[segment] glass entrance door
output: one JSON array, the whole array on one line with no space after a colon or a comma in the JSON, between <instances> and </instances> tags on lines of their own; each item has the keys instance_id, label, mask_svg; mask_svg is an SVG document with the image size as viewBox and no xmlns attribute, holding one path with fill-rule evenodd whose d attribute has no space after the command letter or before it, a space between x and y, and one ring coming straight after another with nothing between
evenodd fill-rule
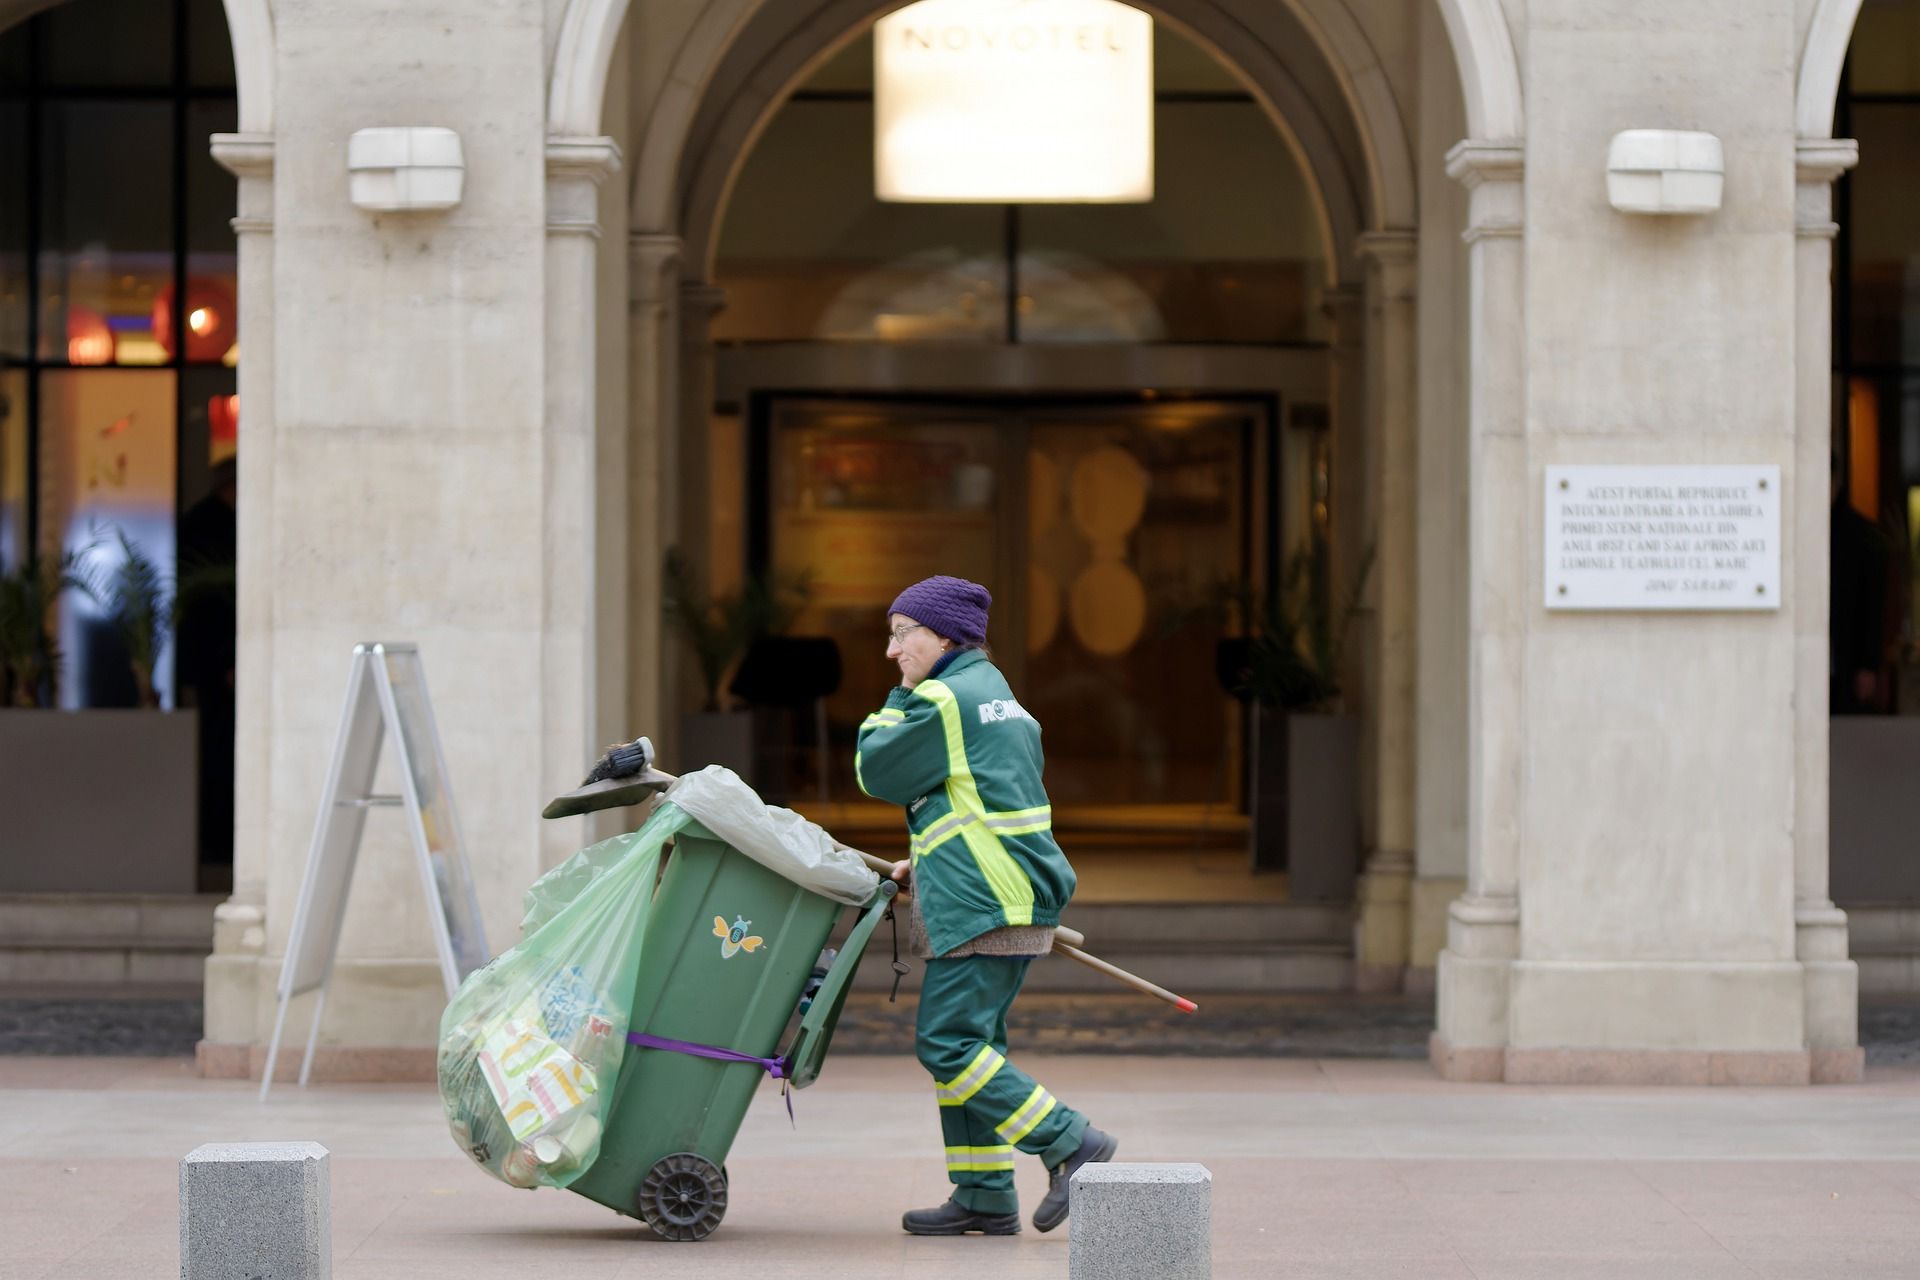
<instances>
[{"instance_id":1,"label":"glass entrance door","mask_svg":"<svg viewBox=\"0 0 1920 1280\"><path fill-rule=\"evenodd\" d=\"M1043 724L1049 793L1055 803L1121 826L1183 809L1239 808L1239 712L1215 679L1217 628L1192 624L1192 610L1223 582L1251 571L1254 455L1265 406L1230 401L996 406L797 399L773 404L766 437L766 556L775 572L808 575L810 601L792 631L834 638L845 676L828 705L830 788L834 801L860 800L850 764L855 729L897 680L886 658L883 610L902 587L934 573L961 575L986 584L994 596L989 647L1022 703ZM794 794L813 793L813 761L795 760Z\"/></svg>"}]
</instances>

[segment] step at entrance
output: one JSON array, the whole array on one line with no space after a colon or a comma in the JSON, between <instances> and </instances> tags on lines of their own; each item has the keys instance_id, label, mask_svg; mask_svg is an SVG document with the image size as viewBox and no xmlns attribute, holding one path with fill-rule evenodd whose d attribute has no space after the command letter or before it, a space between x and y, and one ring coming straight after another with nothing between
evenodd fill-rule
<instances>
[{"instance_id":1,"label":"step at entrance","mask_svg":"<svg viewBox=\"0 0 1920 1280\"><path fill-rule=\"evenodd\" d=\"M1351 990L1353 979L1353 915L1351 907L1259 902L1183 903L1077 903L1069 908L1064 923L1087 936L1087 951L1177 992L1329 992ZM1117 989L1113 980L1067 958L1054 956L1035 962L1025 989L1042 992L1103 992ZM856 990L888 990L892 985L890 925L881 924L856 980ZM918 990L921 966L906 955L907 921L899 920L901 954L913 966L901 989Z\"/></svg>"},{"instance_id":2,"label":"step at entrance","mask_svg":"<svg viewBox=\"0 0 1920 1280\"><path fill-rule=\"evenodd\" d=\"M13 990L138 994L197 993L202 983L204 964L213 947L214 911L222 895L17 894L0 896L0 985Z\"/></svg>"}]
</instances>

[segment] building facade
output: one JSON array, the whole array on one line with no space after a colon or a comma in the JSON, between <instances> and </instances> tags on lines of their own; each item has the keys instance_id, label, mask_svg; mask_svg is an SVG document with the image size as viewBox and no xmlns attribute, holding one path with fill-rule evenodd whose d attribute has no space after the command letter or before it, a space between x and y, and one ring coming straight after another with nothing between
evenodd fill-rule
<instances>
[{"instance_id":1,"label":"building facade","mask_svg":"<svg viewBox=\"0 0 1920 1280\"><path fill-rule=\"evenodd\" d=\"M872 192L876 0L504 0L487 6L226 0L233 123L204 124L191 57L168 83L182 123L232 178L237 351L207 358L239 396L233 875L206 968L206 1071L257 1074L354 643L379 638L421 645L490 939L511 941L524 885L615 822L537 818L606 743L649 732L672 762L721 757L706 681L661 606L680 586L720 594L807 574L792 629L833 639L839 682L800 713L760 718L757 782L878 848L895 819L859 803L841 741L884 688L878 613L897 586L932 571L963 572L995 587L996 649L1046 734L1061 838L1111 870L1113 901L1211 900L1189 882L1251 842L1253 719L1218 677L1220 629L1199 621L1225 581L1283 591L1296 564L1334 604L1357 592L1350 643L1333 672L1358 723L1354 843L1331 899L1352 904L1351 984L1436 993L1435 1067L1452 1079L1840 1082L1859 1078L1859 986L1909 984L1902 938L1920 883L1899 854L1903 774L1920 756L1901 709L1912 642L1910 482L1920 482L1920 243L1899 212L1919 184L1920 6L1909 1L1169 0L1152 5L1157 189L1136 205L889 204ZM1564 609L1554 597L1549 480L1599 467L1747 468L1776 486L1767 607ZM444 992L404 838L374 822L360 859L320 1044L319 1072L393 1074L427 1065ZM465 190L446 210L370 212L351 201L348 138L373 127L451 128L462 145ZM1629 129L1712 135L1723 180L1709 212L1646 214L1610 197L1609 148ZM57 109L58 6L13 0L0 19L36 33L7 73L37 121ZM21 498L18 546L50 544L50 490ZM40 346L10 376L50 385L73 364ZM182 322L196 315L191 247L175 255ZM1260 897L1273 881L1248 874L1214 896ZM178 30L197 33L209 6L182 4ZM33 262L58 248L27 219Z\"/></svg>"}]
</instances>

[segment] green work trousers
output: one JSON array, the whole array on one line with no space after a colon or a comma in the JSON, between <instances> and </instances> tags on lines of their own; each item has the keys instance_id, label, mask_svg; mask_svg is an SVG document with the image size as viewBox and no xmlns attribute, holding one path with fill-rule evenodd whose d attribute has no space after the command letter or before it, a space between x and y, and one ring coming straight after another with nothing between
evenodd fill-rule
<instances>
[{"instance_id":1,"label":"green work trousers","mask_svg":"<svg viewBox=\"0 0 1920 1280\"><path fill-rule=\"evenodd\" d=\"M1089 1122L1086 1117L1063 1104L1007 1060L1007 1012L1023 983L1032 958L975 955L926 961L915 1036L918 1060L934 1077L949 1178L955 1186L954 1201L975 1213L1008 1214L1019 1210L1013 1176L1015 1150L1038 1155L1050 1169L1076 1152Z\"/></svg>"}]
</instances>

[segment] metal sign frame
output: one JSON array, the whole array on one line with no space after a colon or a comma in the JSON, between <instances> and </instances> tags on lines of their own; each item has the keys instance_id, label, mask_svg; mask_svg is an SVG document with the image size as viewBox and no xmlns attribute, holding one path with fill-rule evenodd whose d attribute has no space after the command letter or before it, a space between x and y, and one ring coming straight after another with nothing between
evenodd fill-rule
<instances>
[{"instance_id":1,"label":"metal sign frame","mask_svg":"<svg viewBox=\"0 0 1920 1280\"><path fill-rule=\"evenodd\" d=\"M418 652L413 644L368 643L355 646L343 711L278 985L278 1006L259 1096L264 1101L271 1087L289 1005L296 995L318 992L298 1080L305 1088L337 955L347 901L369 808L404 807L446 991L450 999L463 978L490 960L474 884L452 798L445 761ZM401 781L400 794L374 794L372 789L383 743L392 738Z\"/></svg>"}]
</instances>

